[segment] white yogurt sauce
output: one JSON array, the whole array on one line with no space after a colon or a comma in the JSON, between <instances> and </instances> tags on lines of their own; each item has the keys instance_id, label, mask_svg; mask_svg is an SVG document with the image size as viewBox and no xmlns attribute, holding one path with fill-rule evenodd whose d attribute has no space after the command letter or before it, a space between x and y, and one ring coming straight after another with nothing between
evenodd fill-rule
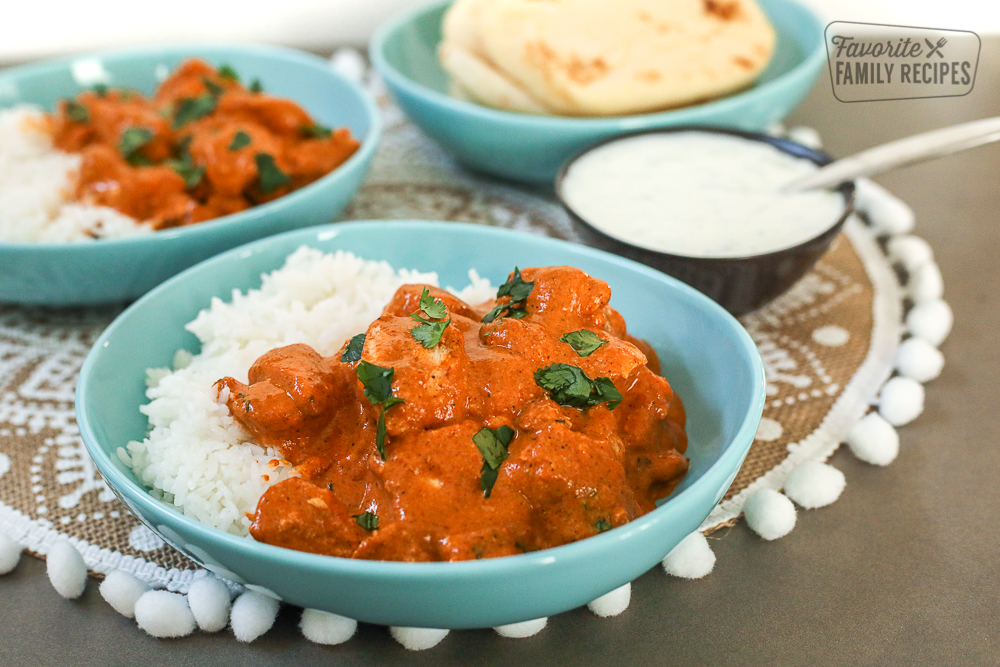
<instances>
[{"instance_id":1,"label":"white yogurt sauce","mask_svg":"<svg viewBox=\"0 0 1000 667\"><path fill-rule=\"evenodd\" d=\"M841 193L821 190L787 194L779 192L779 187L817 168L813 162L792 156L766 143L733 136L692 131L686 132L638 135L606 144L584 154L569 167L562 183L562 198L579 216L604 233L637 246L673 254L696 257L738 257L760 254L793 247L814 237L835 224L844 210L844 201Z\"/></svg>"}]
</instances>

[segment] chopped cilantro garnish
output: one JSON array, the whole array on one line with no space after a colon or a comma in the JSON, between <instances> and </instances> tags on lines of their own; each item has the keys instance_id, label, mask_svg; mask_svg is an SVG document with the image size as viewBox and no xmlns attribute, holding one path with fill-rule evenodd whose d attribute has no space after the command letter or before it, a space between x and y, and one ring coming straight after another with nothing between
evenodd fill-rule
<instances>
[{"instance_id":1,"label":"chopped cilantro garnish","mask_svg":"<svg viewBox=\"0 0 1000 667\"><path fill-rule=\"evenodd\" d=\"M623 397L608 377L599 377L592 380L578 367L566 364L558 363L536 370L534 376L537 385L549 391L551 399L560 405L579 408L593 407L607 401L609 410L613 410L621 401Z\"/></svg>"},{"instance_id":2,"label":"chopped cilantro garnish","mask_svg":"<svg viewBox=\"0 0 1000 667\"><path fill-rule=\"evenodd\" d=\"M332 132L331 128L322 125L318 123L315 123L311 125L300 125L298 128L299 132L305 137L310 138L327 138L331 136Z\"/></svg>"},{"instance_id":3,"label":"chopped cilantro garnish","mask_svg":"<svg viewBox=\"0 0 1000 667\"><path fill-rule=\"evenodd\" d=\"M585 329L564 334L559 340L568 344L582 357L587 357L601 347L609 343L593 332Z\"/></svg>"},{"instance_id":4,"label":"chopped cilantro garnish","mask_svg":"<svg viewBox=\"0 0 1000 667\"><path fill-rule=\"evenodd\" d=\"M118 150L120 151L125 160L134 165L141 164L149 164L149 160L139 153L140 149L145 146L153 139L154 135L153 131L148 128L142 127L133 127L126 130L122 135L117 145Z\"/></svg>"},{"instance_id":5,"label":"chopped cilantro garnish","mask_svg":"<svg viewBox=\"0 0 1000 667\"><path fill-rule=\"evenodd\" d=\"M362 352L366 337L366 333L360 333L351 338L348 344L342 353L341 358L341 362L346 363L351 363L361 360Z\"/></svg>"},{"instance_id":6,"label":"chopped cilantro garnish","mask_svg":"<svg viewBox=\"0 0 1000 667\"><path fill-rule=\"evenodd\" d=\"M188 123L210 114L215 111L217 103L217 96L209 94L191 98L185 98L181 100L177 106L176 114L174 118L173 127L175 129L182 127Z\"/></svg>"},{"instance_id":7,"label":"chopped cilantro garnish","mask_svg":"<svg viewBox=\"0 0 1000 667\"><path fill-rule=\"evenodd\" d=\"M605 532L612 529L612 524L608 521L602 517L596 522L595 527L599 534L600 533Z\"/></svg>"},{"instance_id":8,"label":"chopped cilantro garnish","mask_svg":"<svg viewBox=\"0 0 1000 667\"><path fill-rule=\"evenodd\" d=\"M79 123L87 123L89 120L89 111L87 107L73 100L66 100L65 105L65 114L71 121Z\"/></svg>"},{"instance_id":9,"label":"chopped cilantro garnish","mask_svg":"<svg viewBox=\"0 0 1000 667\"><path fill-rule=\"evenodd\" d=\"M507 316L516 319L521 319L528 314L524 303L534 287L534 282L524 281L521 276L519 269L515 266L513 276L498 289L497 298L509 297L510 301L503 304L497 304L487 315L482 318L481 322L487 324L492 322L499 317Z\"/></svg>"},{"instance_id":10,"label":"chopped cilantro garnish","mask_svg":"<svg viewBox=\"0 0 1000 667\"><path fill-rule=\"evenodd\" d=\"M264 89L261 82L258 78L254 78L251 82L248 89L252 93L262 93Z\"/></svg>"},{"instance_id":11,"label":"chopped cilantro garnish","mask_svg":"<svg viewBox=\"0 0 1000 667\"><path fill-rule=\"evenodd\" d=\"M252 142L251 136L244 131L240 130L234 136L232 141L229 146L229 151L236 151L249 146Z\"/></svg>"},{"instance_id":12,"label":"chopped cilantro garnish","mask_svg":"<svg viewBox=\"0 0 1000 667\"><path fill-rule=\"evenodd\" d=\"M484 497L489 498L499 473L499 467L508 456L509 452L509 445L514 435L514 430L508 426L504 425L496 429L485 427L479 430L472 438L483 458L483 465L481 469L481 488L484 492Z\"/></svg>"},{"instance_id":13,"label":"chopped cilantro garnish","mask_svg":"<svg viewBox=\"0 0 1000 667\"><path fill-rule=\"evenodd\" d=\"M292 179L277 166L273 157L266 153L256 153L255 160L258 170L258 183L262 192L267 194L290 182Z\"/></svg>"},{"instance_id":14,"label":"chopped cilantro garnish","mask_svg":"<svg viewBox=\"0 0 1000 667\"><path fill-rule=\"evenodd\" d=\"M534 282L524 281L521 276L519 269L516 266L513 275L509 280L499 287L497 294L497 299L506 296L510 296L512 303L516 302L523 301L529 296L534 286Z\"/></svg>"},{"instance_id":15,"label":"chopped cilantro garnish","mask_svg":"<svg viewBox=\"0 0 1000 667\"><path fill-rule=\"evenodd\" d=\"M379 453L384 461L386 457L385 446L386 427L385 422L385 412L395 404L404 403L403 399L392 396L392 390L391 386L395 368L386 368L361 360L356 369L356 375L365 388L363 393L373 405L383 404L383 408L379 416L376 434L376 445Z\"/></svg>"},{"instance_id":16,"label":"chopped cilantro garnish","mask_svg":"<svg viewBox=\"0 0 1000 667\"><path fill-rule=\"evenodd\" d=\"M202 81L208 91L209 95L216 97L222 95L225 91L224 87L223 87L210 79L206 77L202 77Z\"/></svg>"},{"instance_id":17,"label":"chopped cilantro garnish","mask_svg":"<svg viewBox=\"0 0 1000 667\"><path fill-rule=\"evenodd\" d=\"M366 531L375 531L379 526L379 520L376 514L367 511L358 515L352 515L358 525Z\"/></svg>"},{"instance_id":18,"label":"chopped cilantro garnish","mask_svg":"<svg viewBox=\"0 0 1000 667\"><path fill-rule=\"evenodd\" d=\"M421 316L417 313L411 313L410 317L419 324L411 330L411 334L414 339L428 349L432 348L439 344L444 331L451 324L451 317L446 321L432 321ZM433 298L430 294L428 289L424 288L420 298L420 309L428 318L441 319L446 315L446 307L442 300Z\"/></svg>"},{"instance_id":19,"label":"chopped cilantro garnish","mask_svg":"<svg viewBox=\"0 0 1000 667\"><path fill-rule=\"evenodd\" d=\"M217 69L217 73L220 78L227 79L232 81L239 82L240 78L237 72L228 64L223 64Z\"/></svg>"},{"instance_id":20,"label":"chopped cilantro garnish","mask_svg":"<svg viewBox=\"0 0 1000 667\"><path fill-rule=\"evenodd\" d=\"M186 135L177 143L176 148L176 154L182 158L187 157L189 153L190 145L193 139L193 135Z\"/></svg>"},{"instance_id":21,"label":"chopped cilantro garnish","mask_svg":"<svg viewBox=\"0 0 1000 667\"><path fill-rule=\"evenodd\" d=\"M174 170L184 181L185 189L190 190L197 186L201 181L205 173L205 167L195 165L189 155L185 158L168 160L163 163Z\"/></svg>"},{"instance_id":22,"label":"chopped cilantro garnish","mask_svg":"<svg viewBox=\"0 0 1000 667\"><path fill-rule=\"evenodd\" d=\"M104 98L108 92L109 88L106 84L99 83L92 86L91 89L98 97Z\"/></svg>"}]
</instances>

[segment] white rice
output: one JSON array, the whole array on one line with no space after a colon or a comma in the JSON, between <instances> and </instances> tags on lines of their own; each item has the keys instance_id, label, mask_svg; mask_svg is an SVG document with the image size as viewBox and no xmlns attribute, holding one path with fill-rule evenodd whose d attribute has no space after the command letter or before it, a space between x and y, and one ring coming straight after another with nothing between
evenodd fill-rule
<instances>
[{"instance_id":1,"label":"white rice","mask_svg":"<svg viewBox=\"0 0 1000 667\"><path fill-rule=\"evenodd\" d=\"M61 152L53 147L51 136L42 129L43 110L27 105L0 110L0 242L58 242L91 240L95 238L110 238L152 232L152 228L111 208L76 202L71 199L81 159L79 155Z\"/></svg>"},{"instance_id":2,"label":"white rice","mask_svg":"<svg viewBox=\"0 0 1000 667\"><path fill-rule=\"evenodd\" d=\"M217 298L185 327L201 340L201 352L193 355L181 349L174 358L174 369L147 370L150 403L139 408L148 417L151 431L143 442L131 442L117 453L155 497L178 506L184 514L200 522L237 535L247 535L250 522L245 513L252 513L262 493L271 485L290 476L290 466L279 464L280 452L259 446L230 415L225 403L226 394L216 397L213 383L228 375L246 383L249 367L263 352L292 343L306 343L325 356L334 355L351 336L365 331L400 286L407 283L438 284L437 274L393 269L388 263L363 260L347 252L328 254L303 246L290 255L282 268L262 277L262 287L243 293L234 289L230 303ZM469 303L480 303L495 296L495 288L470 269L470 285L461 291L447 288Z\"/></svg>"}]
</instances>

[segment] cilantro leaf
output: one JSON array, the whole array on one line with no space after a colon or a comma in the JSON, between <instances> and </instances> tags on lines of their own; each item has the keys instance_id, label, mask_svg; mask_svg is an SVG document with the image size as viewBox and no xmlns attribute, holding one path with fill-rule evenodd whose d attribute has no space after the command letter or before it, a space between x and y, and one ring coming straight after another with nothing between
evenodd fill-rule
<instances>
[{"instance_id":1,"label":"cilantro leaf","mask_svg":"<svg viewBox=\"0 0 1000 667\"><path fill-rule=\"evenodd\" d=\"M332 134L332 129L318 123L314 123L311 125L299 125L298 129L301 135L307 138L329 138Z\"/></svg>"},{"instance_id":2,"label":"cilantro leaf","mask_svg":"<svg viewBox=\"0 0 1000 667\"><path fill-rule=\"evenodd\" d=\"M178 129L191 122L210 114L215 111L217 103L217 96L208 94L197 97L182 99L177 106L173 124L173 129Z\"/></svg>"},{"instance_id":3,"label":"cilantro leaf","mask_svg":"<svg viewBox=\"0 0 1000 667\"><path fill-rule=\"evenodd\" d=\"M376 514L366 511L364 513L352 516L360 527L367 531L375 531L379 526L379 520Z\"/></svg>"},{"instance_id":4,"label":"cilantro leaf","mask_svg":"<svg viewBox=\"0 0 1000 667\"><path fill-rule=\"evenodd\" d=\"M587 357L601 347L609 343L593 332L585 329L577 331L568 333L562 336L559 340L568 344L582 357Z\"/></svg>"},{"instance_id":5,"label":"cilantro leaf","mask_svg":"<svg viewBox=\"0 0 1000 667\"><path fill-rule=\"evenodd\" d=\"M208 91L208 93L214 97L219 97L225 92L225 88L210 79L206 77L202 77L202 81Z\"/></svg>"},{"instance_id":6,"label":"cilantro leaf","mask_svg":"<svg viewBox=\"0 0 1000 667\"><path fill-rule=\"evenodd\" d=\"M402 398L393 397L391 385L395 368L386 368L361 360L356 369L356 375L365 388L363 393L373 405L384 404L378 419L376 434L376 443L377 449L382 459L386 460L385 447L386 428L385 421L385 413L392 406L404 402Z\"/></svg>"},{"instance_id":7,"label":"cilantro leaf","mask_svg":"<svg viewBox=\"0 0 1000 667\"><path fill-rule=\"evenodd\" d=\"M395 368L386 368L361 360L356 370L356 375L365 388L364 395L372 403L376 405L384 403L392 395L391 386Z\"/></svg>"},{"instance_id":8,"label":"cilantro leaf","mask_svg":"<svg viewBox=\"0 0 1000 667\"><path fill-rule=\"evenodd\" d=\"M507 316L516 319L521 319L528 314L524 302L533 290L534 282L524 281L517 266L512 277L498 288L497 299L509 296L510 300L507 304L497 304L487 315L482 318L481 322L487 324L492 322L499 317Z\"/></svg>"},{"instance_id":9,"label":"cilantro leaf","mask_svg":"<svg viewBox=\"0 0 1000 667\"><path fill-rule=\"evenodd\" d=\"M493 487L498 477L500 465L505 461L509 454L509 445L514 435L514 430L508 426L504 425L496 429L485 427L479 430L472 438L484 460L481 472L481 488L484 492L484 497L489 499Z\"/></svg>"},{"instance_id":10,"label":"cilantro leaf","mask_svg":"<svg viewBox=\"0 0 1000 667\"><path fill-rule=\"evenodd\" d=\"M98 97L102 98L106 97L109 87L105 84L99 83L92 86L91 89Z\"/></svg>"},{"instance_id":11,"label":"cilantro leaf","mask_svg":"<svg viewBox=\"0 0 1000 667\"><path fill-rule=\"evenodd\" d=\"M153 139L154 135L153 131L148 128L142 127L131 127L124 131L117 145L118 150L120 151L125 160L134 165L141 164L148 164L148 160L138 152L140 149L145 146Z\"/></svg>"},{"instance_id":12,"label":"cilantro leaf","mask_svg":"<svg viewBox=\"0 0 1000 667\"><path fill-rule=\"evenodd\" d=\"M241 130L236 132L228 148L231 151L237 151L248 146L252 143L252 137L244 131Z\"/></svg>"},{"instance_id":13,"label":"cilantro leaf","mask_svg":"<svg viewBox=\"0 0 1000 667\"><path fill-rule=\"evenodd\" d=\"M414 313L412 313L410 318L421 323L411 329L411 334L414 339L422 344L424 348L429 349L437 346L440 342L444 331L451 323L451 317L447 321L439 322L433 322L425 319Z\"/></svg>"},{"instance_id":14,"label":"cilantro leaf","mask_svg":"<svg viewBox=\"0 0 1000 667\"><path fill-rule=\"evenodd\" d=\"M275 190L291 181L291 177L285 173L277 166L273 157L266 153L256 153L255 160L258 170L258 183L262 192L266 194Z\"/></svg>"},{"instance_id":15,"label":"cilantro leaf","mask_svg":"<svg viewBox=\"0 0 1000 667\"><path fill-rule=\"evenodd\" d=\"M440 319L445 317L446 313L446 307L443 301L432 297L428 289L424 287L419 301L420 309L425 313L427 317L434 319Z\"/></svg>"},{"instance_id":16,"label":"cilantro leaf","mask_svg":"<svg viewBox=\"0 0 1000 667\"><path fill-rule=\"evenodd\" d=\"M511 303L523 301L529 296L534 286L534 282L524 281L522 278L518 267L515 267L512 278L499 287L497 294L498 299L508 295L511 299Z\"/></svg>"},{"instance_id":17,"label":"cilantro leaf","mask_svg":"<svg viewBox=\"0 0 1000 667\"><path fill-rule=\"evenodd\" d=\"M81 123L85 123L89 122L89 111L87 107L73 100L67 99L65 102L65 114L68 119L74 122Z\"/></svg>"},{"instance_id":18,"label":"cilantro leaf","mask_svg":"<svg viewBox=\"0 0 1000 667\"><path fill-rule=\"evenodd\" d=\"M366 337L366 333L360 333L351 338L348 344L341 355L341 362L346 363L351 363L361 360L362 352Z\"/></svg>"},{"instance_id":19,"label":"cilantro leaf","mask_svg":"<svg viewBox=\"0 0 1000 667\"><path fill-rule=\"evenodd\" d=\"M232 81L239 82L240 78L237 72L228 64L222 64L217 68L217 73L220 78L227 79Z\"/></svg>"},{"instance_id":20,"label":"cilantro leaf","mask_svg":"<svg viewBox=\"0 0 1000 667\"><path fill-rule=\"evenodd\" d=\"M261 82L259 78L254 78L251 82L248 89L252 93L262 93L264 89Z\"/></svg>"},{"instance_id":21,"label":"cilantro leaf","mask_svg":"<svg viewBox=\"0 0 1000 667\"><path fill-rule=\"evenodd\" d=\"M201 181L205 173L205 167L195 165L189 155L179 159L166 160L163 164L173 169L184 181L185 189L190 190L197 186Z\"/></svg>"},{"instance_id":22,"label":"cilantro leaf","mask_svg":"<svg viewBox=\"0 0 1000 667\"><path fill-rule=\"evenodd\" d=\"M600 533L605 532L612 529L612 524L603 517L599 518L595 525L597 532Z\"/></svg>"},{"instance_id":23,"label":"cilantro leaf","mask_svg":"<svg viewBox=\"0 0 1000 667\"><path fill-rule=\"evenodd\" d=\"M560 363L535 370L534 377L537 385L549 391L551 399L560 405L585 409L607 401L609 410L613 410L622 401L622 396L609 378L601 377L591 380L579 367Z\"/></svg>"}]
</instances>

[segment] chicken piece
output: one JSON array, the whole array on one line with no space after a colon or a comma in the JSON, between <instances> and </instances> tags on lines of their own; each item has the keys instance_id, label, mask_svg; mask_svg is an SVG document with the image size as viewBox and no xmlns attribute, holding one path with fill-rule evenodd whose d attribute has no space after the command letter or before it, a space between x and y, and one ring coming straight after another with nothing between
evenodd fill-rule
<instances>
[{"instance_id":1,"label":"chicken piece","mask_svg":"<svg viewBox=\"0 0 1000 667\"><path fill-rule=\"evenodd\" d=\"M624 399L615 412L618 422L618 430L625 444L623 462L629 482L643 511L648 512L655 508L655 501L668 495L687 471L690 462L683 456L687 446L684 408L666 380L644 367L640 367L629 380Z\"/></svg>"},{"instance_id":2,"label":"chicken piece","mask_svg":"<svg viewBox=\"0 0 1000 667\"><path fill-rule=\"evenodd\" d=\"M383 314L404 317L409 317L411 313L420 314L420 299L425 288L429 293L430 297L443 302L447 309L447 317L458 315L477 321L482 317L473 308L457 297L446 291L433 286L420 284L408 284L400 287L383 310Z\"/></svg>"},{"instance_id":3,"label":"chicken piece","mask_svg":"<svg viewBox=\"0 0 1000 667\"><path fill-rule=\"evenodd\" d=\"M316 425L309 423L329 412L336 395L347 396L354 379L347 375L339 383L336 373L315 350L305 344L295 344L269 351L260 357L249 370L250 385L243 384L230 377L224 378L216 383L218 387L227 386L230 392L226 402L233 416L264 444L279 445L288 440L305 435L314 430Z\"/></svg>"},{"instance_id":4,"label":"chicken piece","mask_svg":"<svg viewBox=\"0 0 1000 667\"><path fill-rule=\"evenodd\" d=\"M278 483L268 489L258 502L254 520L249 531L256 541L292 549L333 556L350 557L367 534L348 514L346 507L327 489L294 477Z\"/></svg>"},{"instance_id":5,"label":"chicken piece","mask_svg":"<svg viewBox=\"0 0 1000 667\"><path fill-rule=\"evenodd\" d=\"M421 430L440 426L465 418L468 397L468 377L469 359L466 353L463 335L457 328L449 325L443 332L439 344L427 349L413 337L412 330L419 324L410 318L384 315L370 325L366 335L363 356L364 361L393 370L392 395L406 401L393 407L386 414L385 420L388 435L397 436L411 429Z\"/></svg>"}]
</instances>

